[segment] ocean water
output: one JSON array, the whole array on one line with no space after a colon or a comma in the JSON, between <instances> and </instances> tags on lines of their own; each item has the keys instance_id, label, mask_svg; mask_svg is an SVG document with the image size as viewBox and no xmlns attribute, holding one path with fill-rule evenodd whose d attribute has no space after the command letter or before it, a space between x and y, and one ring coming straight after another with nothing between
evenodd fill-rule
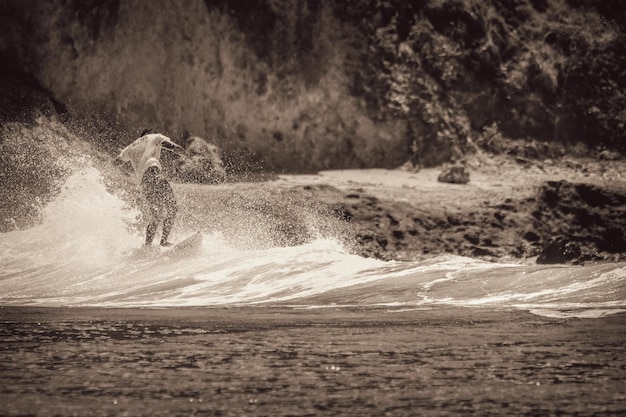
<instances>
[{"instance_id":1,"label":"ocean water","mask_svg":"<svg viewBox=\"0 0 626 417\"><path fill-rule=\"evenodd\" d=\"M191 251L175 254L142 248L141 213L109 192L100 172L88 164L71 175L58 198L45 208L41 225L0 235L0 414L8 416L41 415L137 416L242 415L305 416L446 416L469 415L492 416L624 416L624 314L626 307L626 264L575 266L541 266L525 263L494 263L448 255L412 262L388 262L356 256L313 216L291 216L302 223L294 231L310 231L297 244L283 245L280 238L266 245L274 214L247 219L272 204L273 192L262 202L246 202L249 211L223 204L224 199L203 205L214 189L179 187L186 205L197 190L197 199L182 211L172 240L179 240L194 232L205 215L224 224L228 216L215 216L216 207L238 210L235 216L245 219L221 230L203 229L203 244Z\"/></svg>"},{"instance_id":2,"label":"ocean water","mask_svg":"<svg viewBox=\"0 0 626 417\"><path fill-rule=\"evenodd\" d=\"M411 309L438 306L474 307L527 310L547 317L599 317L626 310L626 263L578 266L542 266L526 263L495 263L449 255L413 262L390 262L360 257L351 253L333 236L316 236L297 246L241 247L232 244L233 238L218 232L204 233L202 246L191 252L175 255L164 253L157 249L142 249L142 229L135 226L140 213L108 191L99 170L87 165L70 176L58 197L44 209L44 222L30 229L0 234L0 305L13 306L179 307L273 305L319 308L334 306L392 306L397 309ZM178 241L194 231L176 227L173 238Z\"/></svg>"}]
</instances>

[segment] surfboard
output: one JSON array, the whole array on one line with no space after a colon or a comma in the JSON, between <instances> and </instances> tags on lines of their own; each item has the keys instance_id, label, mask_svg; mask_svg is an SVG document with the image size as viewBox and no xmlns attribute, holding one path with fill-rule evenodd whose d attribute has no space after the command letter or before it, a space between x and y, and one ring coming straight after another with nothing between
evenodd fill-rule
<instances>
[{"instance_id":1,"label":"surfboard","mask_svg":"<svg viewBox=\"0 0 626 417\"><path fill-rule=\"evenodd\" d=\"M170 254L184 254L192 252L200 247L202 243L202 234L199 232L195 232L194 234L179 242L169 247L162 249L163 253Z\"/></svg>"},{"instance_id":2,"label":"surfboard","mask_svg":"<svg viewBox=\"0 0 626 417\"><path fill-rule=\"evenodd\" d=\"M143 245L139 248L134 249L126 253L129 258L142 261L154 259L159 259L164 255L169 258L174 257L184 257L196 253L198 249L200 249L202 242L202 233L197 232L170 247L162 247L158 245L151 245L149 246Z\"/></svg>"}]
</instances>

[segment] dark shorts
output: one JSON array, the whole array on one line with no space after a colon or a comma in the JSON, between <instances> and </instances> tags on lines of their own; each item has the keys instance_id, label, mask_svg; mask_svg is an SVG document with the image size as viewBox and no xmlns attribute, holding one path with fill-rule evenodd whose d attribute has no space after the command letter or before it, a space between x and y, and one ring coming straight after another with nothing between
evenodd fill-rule
<instances>
[{"instance_id":1,"label":"dark shorts","mask_svg":"<svg viewBox=\"0 0 626 417\"><path fill-rule=\"evenodd\" d=\"M149 206L152 215L158 218L162 218L168 215L174 215L177 210L177 204L173 190L168 181L159 174L155 174L147 171L142 182L142 189Z\"/></svg>"}]
</instances>

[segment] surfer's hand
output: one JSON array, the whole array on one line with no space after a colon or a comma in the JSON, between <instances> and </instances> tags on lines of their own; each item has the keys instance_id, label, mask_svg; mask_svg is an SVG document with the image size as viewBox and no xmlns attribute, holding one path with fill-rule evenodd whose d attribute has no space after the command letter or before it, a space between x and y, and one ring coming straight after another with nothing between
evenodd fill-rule
<instances>
[{"instance_id":1,"label":"surfer's hand","mask_svg":"<svg viewBox=\"0 0 626 417\"><path fill-rule=\"evenodd\" d=\"M172 151L174 153L183 156L187 156L185 149L181 146L173 142L169 141L162 141L161 146L168 150Z\"/></svg>"}]
</instances>

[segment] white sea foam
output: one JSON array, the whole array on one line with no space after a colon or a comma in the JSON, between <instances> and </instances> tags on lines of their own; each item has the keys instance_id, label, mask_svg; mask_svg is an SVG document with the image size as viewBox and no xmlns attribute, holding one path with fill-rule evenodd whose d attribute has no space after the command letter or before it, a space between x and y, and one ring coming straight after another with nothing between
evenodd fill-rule
<instances>
[{"instance_id":1,"label":"white sea foam","mask_svg":"<svg viewBox=\"0 0 626 417\"><path fill-rule=\"evenodd\" d=\"M249 248L242 249L217 232L204 233L202 250L189 256L171 257L157 250L141 250L141 228L133 226L140 218L140 213L107 191L99 171L86 164L69 178L61 193L46 209L43 223L28 230L0 234L0 304L24 305L168 306L206 306L274 303L324 306L335 305L383 305L412 309L446 305L475 307L518 308L553 317L597 317L626 309L626 264L610 264L583 266L541 266L491 263L473 259L447 255L420 262L386 262L350 254L336 239L321 237L297 246ZM191 231L178 230L178 239Z\"/></svg>"}]
</instances>

